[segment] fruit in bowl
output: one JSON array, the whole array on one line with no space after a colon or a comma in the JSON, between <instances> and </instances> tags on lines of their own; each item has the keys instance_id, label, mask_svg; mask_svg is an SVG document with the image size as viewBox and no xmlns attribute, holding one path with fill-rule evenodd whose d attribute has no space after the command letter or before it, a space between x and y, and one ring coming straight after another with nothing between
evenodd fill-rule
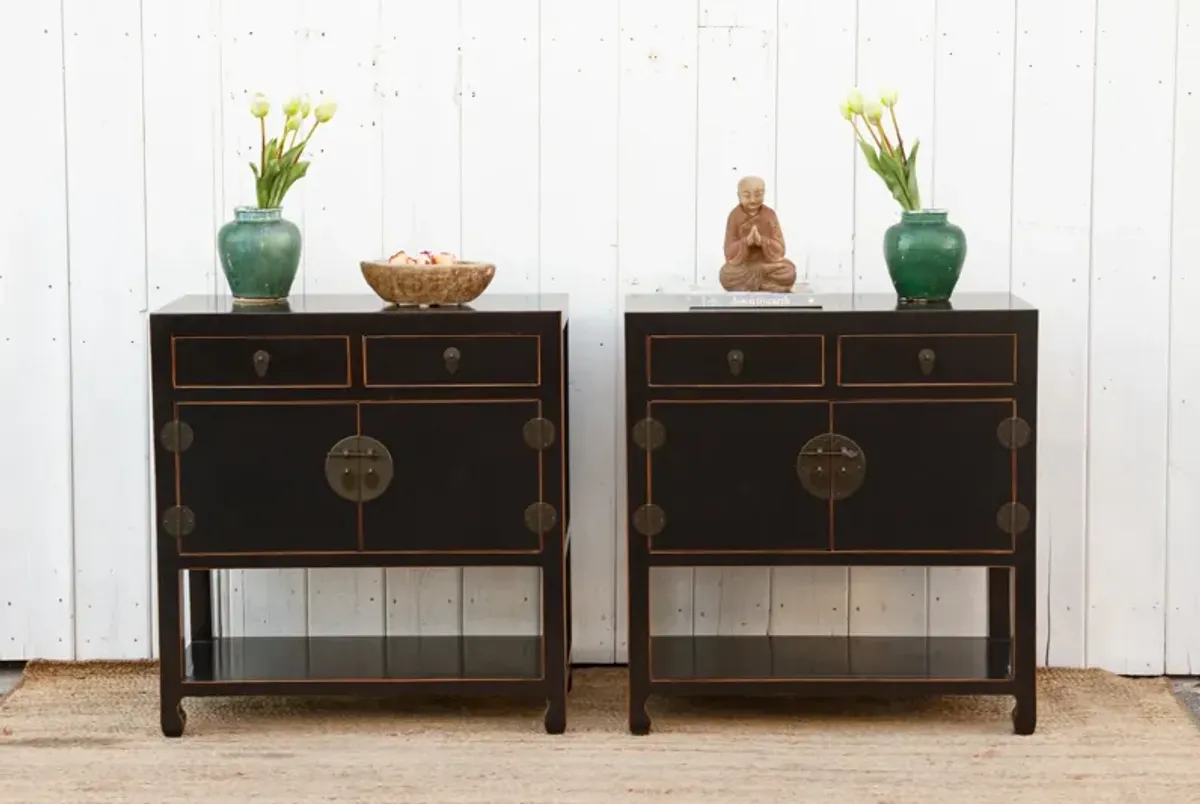
<instances>
[{"instance_id":1,"label":"fruit in bowl","mask_svg":"<svg viewBox=\"0 0 1200 804\"><path fill-rule=\"evenodd\" d=\"M398 305L435 306L451 306L468 304L483 293L494 278L495 264L480 262L461 261L451 252L422 251L412 256L402 249L384 260L373 260L360 262L364 279L381 299Z\"/></svg>"},{"instance_id":2,"label":"fruit in bowl","mask_svg":"<svg viewBox=\"0 0 1200 804\"><path fill-rule=\"evenodd\" d=\"M457 258L449 252L439 252L435 253L427 250L422 251L415 257L408 255L405 251L401 250L392 255L388 260L388 264L397 265L448 265L457 263Z\"/></svg>"}]
</instances>

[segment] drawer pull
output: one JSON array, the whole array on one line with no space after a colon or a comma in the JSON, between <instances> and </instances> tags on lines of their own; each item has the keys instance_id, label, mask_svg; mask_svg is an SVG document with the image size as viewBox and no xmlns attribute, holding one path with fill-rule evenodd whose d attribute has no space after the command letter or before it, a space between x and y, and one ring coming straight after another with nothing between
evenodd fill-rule
<instances>
[{"instance_id":1,"label":"drawer pull","mask_svg":"<svg viewBox=\"0 0 1200 804\"><path fill-rule=\"evenodd\" d=\"M256 374L261 378L265 376L269 367L270 358L270 354L265 350L260 349L253 354L253 361Z\"/></svg>"},{"instance_id":2,"label":"drawer pull","mask_svg":"<svg viewBox=\"0 0 1200 804\"><path fill-rule=\"evenodd\" d=\"M447 371L452 375L456 373L458 368L461 357L460 351L454 347L449 347L443 352L443 357Z\"/></svg>"},{"instance_id":3,"label":"drawer pull","mask_svg":"<svg viewBox=\"0 0 1200 804\"><path fill-rule=\"evenodd\" d=\"M932 373L935 364L936 356L933 350L929 348L923 348L918 354L918 360L922 374L928 376Z\"/></svg>"},{"instance_id":4,"label":"drawer pull","mask_svg":"<svg viewBox=\"0 0 1200 804\"><path fill-rule=\"evenodd\" d=\"M742 351L737 349L731 349L726 356L730 371L734 377L740 376L744 367L745 357Z\"/></svg>"}]
</instances>

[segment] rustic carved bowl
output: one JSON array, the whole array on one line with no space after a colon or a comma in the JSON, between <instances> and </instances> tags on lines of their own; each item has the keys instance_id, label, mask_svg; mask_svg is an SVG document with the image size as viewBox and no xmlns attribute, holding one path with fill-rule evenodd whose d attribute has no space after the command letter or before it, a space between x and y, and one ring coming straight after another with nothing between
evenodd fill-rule
<instances>
[{"instance_id":1,"label":"rustic carved bowl","mask_svg":"<svg viewBox=\"0 0 1200 804\"><path fill-rule=\"evenodd\" d=\"M495 274L495 264L476 262L463 262L441 265L406 265L392 264L385 261L361 261L361 267L364 278L377 295L386 301L399 305L434 306L465 305L479 297L489 285Z\"/></svg>"}]
</instances>

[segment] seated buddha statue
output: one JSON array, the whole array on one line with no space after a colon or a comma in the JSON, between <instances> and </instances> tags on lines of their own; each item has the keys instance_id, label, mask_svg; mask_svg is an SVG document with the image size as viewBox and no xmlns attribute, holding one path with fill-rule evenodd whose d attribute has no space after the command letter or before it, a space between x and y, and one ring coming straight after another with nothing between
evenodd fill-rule
<instances>
[{"instance_id":1,"label":"seated buddha statue","mask_svg":"<svg viewBox=\"0 0 1200 804\"><path fill-rule=\"evenodd\" d=\"M759 291L785 293L791 291L796 280L796 266L785 255L784 237L776 213L763 203L766 183L760 177L748 176L741 179L738 184L739 203L728 216L724 241L724 254L726 261L719 274L719 281L726 291Z\"/></svg>"}]
</instances>

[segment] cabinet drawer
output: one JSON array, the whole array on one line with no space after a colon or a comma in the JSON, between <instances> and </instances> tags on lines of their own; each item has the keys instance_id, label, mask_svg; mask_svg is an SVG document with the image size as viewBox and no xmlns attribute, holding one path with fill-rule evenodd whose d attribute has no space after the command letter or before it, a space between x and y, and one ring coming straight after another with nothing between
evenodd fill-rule
<instances>
[{"instance_id":1,"label":"cabinet drawer","mask_svg":"<svg viewBox=\"0 0 1200 804\"><path fill-rule=\"evenodd\" d=\"M369 387L490 386L537 386L541 384L540 337L536 335L432 335L363 336L364 384Z\"/></svg>"},{"instance_id":2,"label":"cabinet drawer","mask_svg":"<svg viewBox=\"0 0 1200 804\"><path fill-rule=\"evenodd\" d=\"M819 387L824 385L824 337L820 335L662 335L649 337L647 360L647 383L653 387L711 387L715 386L764 387Z\"/></svg>"},{"instance_id":3,"label":"cabinet drawer","mask_svg":"<svg viewBox=\"0 0 1200 804\"><path fill-rule=\"evenodd\" d=\"M911 334L838 336L838 384L844 386L939 386L1014 385L1016 380L1016 334Z\"/></svg>"},{"instance_id":4,"label":"cabinet drawer","mask_svg":"<svg viewBox=\"0 0 1200 804\"><path fill-rule=\"evenodd\" d=\"M268 387L306 388L346 388L351 386L350 363L350 341L348 336L177 336L172 339L172 375L174 388L245 388Z\"/></svg>"}]
</instances>

